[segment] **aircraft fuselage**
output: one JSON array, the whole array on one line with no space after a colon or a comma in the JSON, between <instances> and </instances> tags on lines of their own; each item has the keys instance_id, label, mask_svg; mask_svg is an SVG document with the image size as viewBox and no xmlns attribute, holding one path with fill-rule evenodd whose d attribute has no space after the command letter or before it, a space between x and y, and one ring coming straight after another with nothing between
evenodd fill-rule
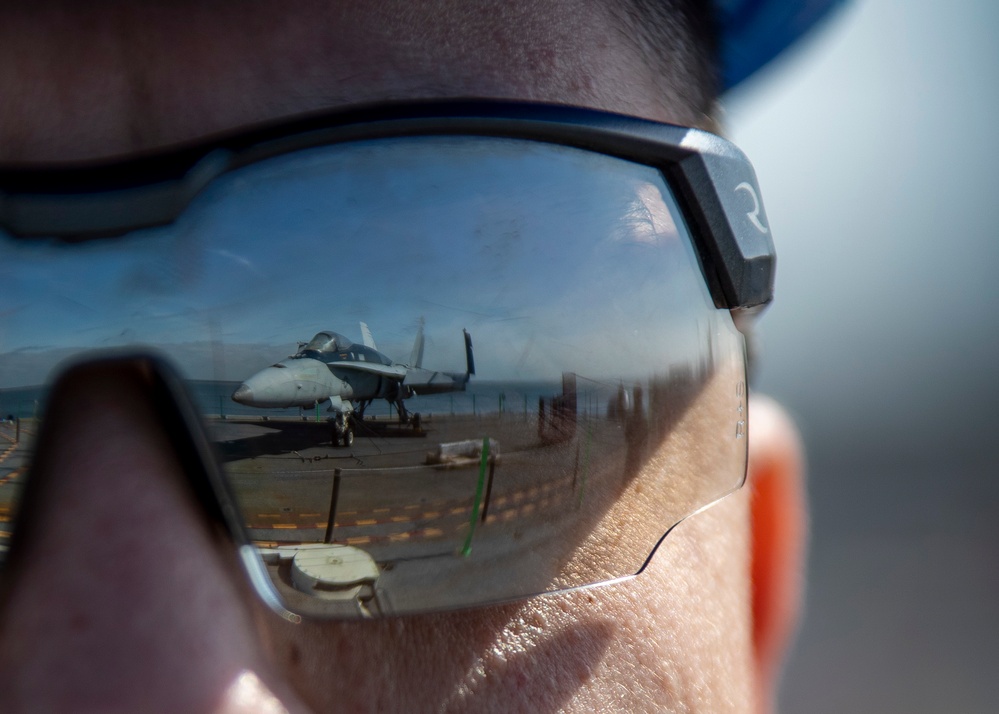
<instances>
[{"instance_id":1,"label":"aircraft fuselage","mask_svg":"<svg viewBox=\"0 0 999 714\"><path fill-rule=\"evenodd\" d=\"M356 344L335 332L320 332L294 356L261 370L243 382L232 395L233 400L244 405L266 408L310 407L328 400L333 411L351 413L357 406L361 417L365 405L376 399L386 399L398 408L401 419L406 415L401 401L413 395L463 390L474 369L471 354L471 342L466 333L466 354L469 369L464 374L439 372L423 369L418 365L397 364L370 345ZM413 351L418 363L422 358L422 327ZM364 325L366 341L371 339Z\"/></svg>"}]
</instances>

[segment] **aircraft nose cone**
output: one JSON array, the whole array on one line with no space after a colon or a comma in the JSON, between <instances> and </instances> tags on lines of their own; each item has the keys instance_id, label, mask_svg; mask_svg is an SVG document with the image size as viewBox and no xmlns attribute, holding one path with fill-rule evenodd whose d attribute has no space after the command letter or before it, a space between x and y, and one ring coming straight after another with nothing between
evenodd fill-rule
<instances>
[{"instance_id":1,"label":"aircraft nose cone","mask_svg":"<svg viewBox=\"0 0 999 714\"><path fill-rule=\"evenodd\" d=\"M250 405L253 400L253 391L247 384L243 383L236 389L232 395L232 398L235 402L246 405Z\"/></svg>"}]
</instances>

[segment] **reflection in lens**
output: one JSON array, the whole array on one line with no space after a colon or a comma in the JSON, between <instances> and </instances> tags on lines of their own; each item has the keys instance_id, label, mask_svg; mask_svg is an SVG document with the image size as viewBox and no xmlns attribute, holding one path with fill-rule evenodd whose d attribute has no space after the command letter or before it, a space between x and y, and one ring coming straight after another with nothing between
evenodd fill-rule
<instances>
[{"instance_id":1,"label":"reflection in lens","mask_svg":"<svg viewBox=\"0 0 999 714\"><path fill-rule=\"evenodd\" d=\"M241 169L216 180L171 227L71 246L39 241L0 241L0 274L7 302L0 314L0 415L14 417L0 424L0 540L9 532L49 378L60 361L84 350L132 344L153 345L181 369L204 415L247 528L281 599L295 612L353 617L457 608L624 577L639 572L661 538L675 523L740 485L745 469L745 395L742 339L727 313L713 307L689 235L662 175L648 167L564 147L492 138L423 138L352 143L291 154Z\"/></svg>"},{"instance_id":2,"label":"reflection in lens","mask_svg":"<svg viewBox=\"0 0 999 714\"><path fill-rule=\"evenodd\" d=\"M10 541L12 523L16 514L27 466L27 458L30 453L36 429L36 419L23 420L11 411L4 414L0 420L0 562L5 555ZM21 401L17 395L9 393L2 394L3 404L0 410L8 408L14 409L12 405ZM18 413L24 410L15 408Z\"/></svg>"}]
</instances>

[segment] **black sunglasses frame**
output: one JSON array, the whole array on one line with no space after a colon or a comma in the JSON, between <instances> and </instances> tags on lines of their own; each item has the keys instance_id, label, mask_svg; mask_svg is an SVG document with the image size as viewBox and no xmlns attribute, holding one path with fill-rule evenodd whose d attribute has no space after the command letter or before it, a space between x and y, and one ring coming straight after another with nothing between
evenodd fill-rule
<instances>
[{"instance_id":1,"label":"black sunglasses frame","mask_svg":"<svg viewBox=\"0 0 999 714\"><path fill-rule=\"evenodd\" d=\"M716 307L736 310L762 307L772 299L776 255L755 174L746 156L730 142L704 131L575 107L487 101L449 101L377 106L316 115L221 136L157 154L94 165L29 167L0 165L0 226L16 237L58 237L72 240L118 235L137 229L173 222L204 186L225 172L273 156L320 145L386 137L433 135L475 135L536 140L590 150L658 168L673 188L692 233L704 273Z\"/></svg>"}]
</instances>

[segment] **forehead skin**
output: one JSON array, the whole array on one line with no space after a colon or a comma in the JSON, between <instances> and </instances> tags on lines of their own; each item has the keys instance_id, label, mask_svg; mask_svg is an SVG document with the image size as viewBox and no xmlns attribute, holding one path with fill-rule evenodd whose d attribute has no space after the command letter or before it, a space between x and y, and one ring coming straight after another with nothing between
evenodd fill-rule
<instances>
[{"instance_id":1,"label":"forehead skin","mask_svg":"<svg viewBox=\"0 0 999 714\"><path fill-rule=\"evenodd\" d=\"M607 109L680 124L703 125L709 120L665 93L628 38L600 7L578 0L538 3L396 2L266 2L137 3L133 2L33 3L5 11L0 36L0 163L41 163L92 159L147 151L248 124L346 104L419 97L491 97L552 101ZM753 699L749 654L747 497L740 492L675 529L642 577L620 585L468 612L365 623L286 625L254 603L255 619L279 669L308 704L320 710L405 707L411 710L475 711L743 711Z\"/></svg>"},{"instance_id":2,"label":"forehead skin","mask_svg":"<svg viewBox=\"0 0 999 714\"><path fill-rule=\"evenodd\" d=\"M627 34L601 5L583 0L556 0L550 3L382 2L233 2L139 3L121 2L72 3L40 2L5 10L0 37L0 163L83 160L147 150L262 121L340 105L394 99L467 96L552 101L589 106L687 125L700 125L710 120L667 95Z\"/></svg>"}]
</instances>

